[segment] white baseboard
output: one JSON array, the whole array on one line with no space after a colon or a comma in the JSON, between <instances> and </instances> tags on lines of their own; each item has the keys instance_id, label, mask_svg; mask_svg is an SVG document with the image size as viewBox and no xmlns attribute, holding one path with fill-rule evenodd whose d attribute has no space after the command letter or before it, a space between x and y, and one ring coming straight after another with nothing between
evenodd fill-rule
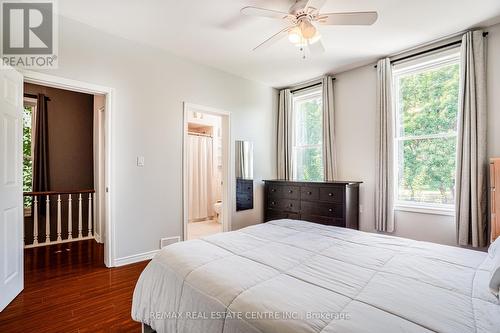
<instances>
[{"instance_id":1,"label":"white baseboard","mask_svg":"<svg viewBox=\"0 0 500 333\"><path fill-rule=\"evenodd\" d=\"M147 252L146 252L133 255L120 258L116 258L114 261L114 266L117 267L135 263L143 261L152 259L160 250L155 250Z\"/></svg>"}]
</instances>

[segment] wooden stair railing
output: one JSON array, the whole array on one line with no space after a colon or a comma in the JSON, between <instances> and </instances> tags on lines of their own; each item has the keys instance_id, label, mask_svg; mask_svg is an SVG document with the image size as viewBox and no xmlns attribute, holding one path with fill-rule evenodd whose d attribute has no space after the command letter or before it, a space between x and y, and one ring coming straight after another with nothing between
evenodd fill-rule
<instances>
[{"instance_id":1,"label":"wooden stair railing","mask_svg":"<svg viewBox=\"0 0 500 333\"><path fill-rule=\"evenodd\" d=\"M33 224L33 238L31 244L26 244L26 231L25 234L25 248L49 245L53 244L69 242L94 238L95 228L94 229L93 207L92 203L95 190L91 189L86 190L64 191L56 191L26 192L22 194L26 197L31 197L31 207L25 207L29 212L31 209L32 215L27 215L32 218ZM78 204L78 228L76 238L73 234L73 199L77 200ZM62 229L63 223L62 219L63 198L67 198L67 218L65 222L67 223L67 232L63 234ZM56 222L55 231L51 226L51 208L55 208L51 204L51 197L56 199ZM45 238L42 243L39 239L39 231L40 217L45 221ZM83 230L83 201L87 199L87 230ZM43 203L45 200L45 209L42 216L39 205ZM25 214L25 222L31 219L27 219Z\"/></svg>"}]
</instances>

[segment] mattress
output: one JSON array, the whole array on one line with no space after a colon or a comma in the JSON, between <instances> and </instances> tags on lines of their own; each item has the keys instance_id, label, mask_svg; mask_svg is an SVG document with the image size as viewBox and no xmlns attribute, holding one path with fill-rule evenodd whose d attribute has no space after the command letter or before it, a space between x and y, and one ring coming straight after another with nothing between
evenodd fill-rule
<instances>
[{"instance_id":1,"label":"mattress","mask_svg":"<svg viewBox=\"0 0 500 333\"><path fill-rule=\"evenodd\" d=\"M158 332L248 333L265 332L450 332L500 332L500 306L497 298L490 293L488 286L489 272L492 262L487 253L384 235L293 220L277 220L231 232L217 234L197 240L177 243L164 248L147 266L139 278L133 295L132 318L148 325Z\"/></svg>"}]
</instances>

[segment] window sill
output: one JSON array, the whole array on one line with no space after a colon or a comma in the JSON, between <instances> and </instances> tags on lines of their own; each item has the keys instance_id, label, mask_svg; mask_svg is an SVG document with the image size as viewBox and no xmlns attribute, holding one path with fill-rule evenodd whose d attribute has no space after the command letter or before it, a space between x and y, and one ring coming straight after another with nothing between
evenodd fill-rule
<instances>
[{"instance_id":1,"label":"window sill","mask_svg":"<svg viewBox=\"0 0 500 333\"><path fill-rule=\"evenodd\" d=\"M448 208L431 206L427 206L407 204L397 204L393 207L395 211L401 211L417 213L423 214L438 215L451 216L455 216L455 210L452 208Z\"/></svg>"}]
</instances>

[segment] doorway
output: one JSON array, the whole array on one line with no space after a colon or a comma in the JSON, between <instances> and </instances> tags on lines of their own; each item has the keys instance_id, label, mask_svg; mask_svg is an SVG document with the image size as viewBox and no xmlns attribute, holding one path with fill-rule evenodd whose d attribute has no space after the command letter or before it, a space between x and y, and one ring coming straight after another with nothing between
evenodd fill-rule
<instances>
[{"instance_id":1,"label":"doorway","mask_svg":"<svg viewBox=\"0 0 500 333\"><path fill-rule=\"evenodd\" d=\"M89 184L88 193L71 193L61 194L60 198L56 195L52 203L58 208L50 209L52 219L57 221L57 225L61 224L61 236L57 235L55 243L74 243L75 238L91 240L97 242L102 250L94 251L99 253L106 267L114 267L114 224L112 212L112 197L110 190L113 179L110 171L112 167L111 153L112 149L112 128L111 124L113 109L113 89L84 82L71 80L40 73L28 71L22 71L25 84L42 86L48 89L57 89L68 92L83 94L92 97L92 106L90 124L93 133L90 139L91 161L92 177ZM82 225L80 234L80 219ZM72 230L68 230L72 224Z\"/></svg>"},{"instance_id":2,"label":"doorway","mask_svg":"<svg viewBox=\"0 0 500 333\"><path fill-rule=\"evenodd\" d=\"M7 263L0 268L2 276L0 306L0 312L23 290L26 281L24 271L24 253L28 252L32 256L26 261L29 277L35 277L35 283L40 283L41 276L48 281L53 278L45 273L45 269L39 270L38 264L51 266L50 259L55 258L54 264L64 268L78 270L73 264L73 260L64 262L58 254L64 251L70 253L86 253L85 257L79 256L78 263L82 264L84 259L100 258L100 266L114 267L114 224L112 218L112 198L108 189L112 183L111 174L111 117L113 109L113 89L35 72L4 67L0 72L1 110L0 117L6 128L2 133L2 139L9 144L1 145L0 154L5 162L0 167L3 178L0 194L1 198L0 203L0 222L4 231L1 238L3 250L2 259ZM27 174L23 168L29 167L29 163L22 163L38 157L38 152L29 147L33 141L32 132L35 127L40 135L48 131L37 129L42 123L37 115L41 115L46 103L50 97L43 93L28 93L24 96L23 84L30 84L88 94L104 96L104 123L101 127L102 131L104 158L98 162L105 187L74 190L53 191L49 190L41 193L31 193L22 186L28 181L22 177ZM105 245L95 243L97 227L92 220L96 202L95 190L100 191L104 204L104 218L101 236ZM22 225L27 214L31 219L31 236L27 239ZM79 251L88 244L97 244L95 251ZM31 182L45 182L47 177L43 176L37 177L31 176ZM94 127L92 109L88 123L90 128ZM88 181L89 187L94 187L95 178ZM92 136L88 136L90 147L94 144ZM64 273L58 269L50 271L56 274ZM25 250L26 239L31 248ZM63 217L67 217L66 224L63 224ZM35 227L35 221L43 225ZM73 216L78 223L72 223ZM94 168L90 162L88 169ZM25 137L29 144L24 145ZM40 174L38 166L34 169ZM60 140L65 143L64 135ZM81 240L76 243L73 238ZM75 151L80 148L74 146ZM28 126L23 126L26 121Z\"/></svg>"},{"instance_id":3,"label":"doorway","mask_svg":"<svg viewBox=\"0 0 500 333\"><path fill-rule=\"evenodd\" d=\"M183 240L195 239L230 230L230 222L229 167L230 160L229 137L230 116L228 112L186 103L184 108L183 173Z\"/></svg>"}]
</instances>

